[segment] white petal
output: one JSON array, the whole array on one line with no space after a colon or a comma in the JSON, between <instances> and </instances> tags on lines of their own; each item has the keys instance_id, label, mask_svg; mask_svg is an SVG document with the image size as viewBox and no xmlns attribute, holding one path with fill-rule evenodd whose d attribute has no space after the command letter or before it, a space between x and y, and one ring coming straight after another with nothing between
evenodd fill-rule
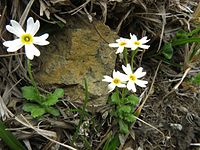
<instances>
[{"instance_id":1,"label":"white petal","mask_svg":"<svg viewBox=\"0 0 200 150\"><path fill-rule=\"evenodd\" d=\"M17 45L14 47L9 47L7 50L7 52L14 52L20 49L23 45Z\"/></svg>"},{"instance_id":2,"label":"white petal","mask_svg":"<svg viewBox=\"0 0 200 150\"><path fill-rule=\"evenodd\" d=\"M25 46L25 52L27 57L31 60L34 58L34 54L36 56L40 56L40 51L32 44L28 44L26 45Z\"/></svg>"},{"instance_id":3,"label":"white petal","mask_svg":"<svg viewBox=\"0 0 200 150\"><path fill-rule=\"evenodd\" d=\"M114 69L113 71L113 78L116 78L118 74L117 73Z\"/></svg>"},{"instance_id":4,"label":"white petal","mask_svg":"<svg viewBox=\"0 0 200 150\"><path fill-rule=\"evenodd\" d=\"M127 75L124 74L118 71L117 72L116 71L114 75L116 75L112 77L114 78L118 78L123 82L128 80L128 79Z\"/></svg>"},{"instance_id":5,"label":"white petal","mask_svg":"<svg viewBox=\"0 0 200 150\"><path fill-rule=\"evenodd\" d=\"M137 74L134 75L138 78L141 78L145 76L146 74L146 72L141 72Z\"/></svg>"},{"instance_id":6,"label":"white petal","mask_svg":"<svg viewBox=\"0 0 200 150\"><path fill-rule=\"evenodd\" d=\"M37 19L33 26L31 31L30 32L30 33L33 37L38 31L40 27L40 23Z\"/></svg>"},{"instance_id":7,"label":"white petal","mask_svg":"<svg viewBox=\"0 0 200 150\"><path fill-rule=\"evenodd\" d=\"M34 55L38 57L39 55L40 57L40 53L39 49L38 49L33 45L35 47L34 51Z\"/></svg>"},{"instance_id":8,"label":"white petal","mask_svg":"<svg viewBox=\"0 0 200 150\"><path fill-rule=\"evenodd\" d=\"M37 45L42 45L40 46L44 45L48 45L49 43L49 42L45 40L48 38L49 34L45 33L47 34L44 34L38 37L34 37L33 39L33 43Z\"/></svg>"},{"instance_id":9,"label":"white petal","mask_svg":"<svg viewBox=\"0 0 200 150\"><path fill-rule=\"evenodd\" d=\"M142 44L146 43L150 40L147 40L147 36L143 37L143 38L139 40Z\"/></svg>"},{"instance_id":10,"label":"white petal","mask_svg":"<svg viewBox=\"0 0 200 150\"><path fill-rule=\"evenodd\" d=\"M101 81L108 82L112 82L113 79L109 76L104 76L104 79Z\"/></svg>"},{"instance_id":11,"label":"white petal","mask_svg":"<svg viewBox=\"0 0 200 150\"><path fill-rule=\"evenodd\" d=\"M148 84L148 81L140 80L136 80L135 82L138 86L142 87L146 87L146 84Z\"/></svg>"},{"instance_id":12,"label":"white petal","mask_svg":"<svg viewBox=\"0 0 200 150\"><path fill-rule=\"evenodd\" d=\"M7 47L8 47L7 51L10 52L14 52L20 49L23 45L20 41L20 39L16 39L12 41L6 41L2 44Z\"/></svg>"},{"instance_id":13,"label":"white petal","mask_svg":"<svg viewBox=\"0 0 200 150\"><path fill-rule=\"evenodd\" d=\"M25 53L28 59L32 60L34 57L34 51L28 47L31 47L29 45L25 45Z\"/></svg>"},{"instance_id":14,"label":"white petal","mask_svg":"<svg viewBox=\"0 0 200 150\"><path fill-rule=\"evenodd\" d=\"M130 64L129 65L128 63L126 68L123 64L122 67L123 71L128 75L132 74L132 70Z\"/></svg>"},{"instance_id":15,"label":"white petal","mask_svg":"<svg viewBox=\"0 0 200 150\"><path fill-rule=\"evenodd\" d=\"M16 44L21 43L20 40L21 39L14 39L16 40L8 41L3 42L3 45L7 47L14 47Z\"/></svg>"},{"instance_id":16,"label":"white petal","mask_svg":"<svg viewBox=\"0 0 200 150\"><path fill-rule=\"evenodd\" d=\"M140 78L146 75L146 72L142 72L143 70L142 66L141 68L140 66L134 73L134 75L138 78Z\"/></svg>"},{"instance_id":17,"label":"white petal","mask_svg":"<svg viewBox=\"0 0 200 150\"><path fill-rule=\"evenodd\" d=\"M40 36L38 36L44 39L42 40L46 40L49 36L49 35L50 34L46 33Z\"/></svg>"},{"instance_id":18,"label":"white petal","mask_svg":"<svg viewBox=\"0 0 200 150\"><path fill-rule=\"evenodd\" d=\"M15 30L15 33L12 34L14 34L19 37L23 34L25 33L20 24L14 20L9 21L11 22L11 24L14 30ZM10 28L8 27L8 28ZM11 32L12 33L12 32ZM16 33L16 34L15 33Z\"/></svg>"},{"instance_id":19,"label":"white petal","mask_svg":"<svg viewBox=\"0 0 200 150\"><path fill-rule=\"evenodd\" d=\"M34 21L32 17L29 17L27 21L27 24L26 33L31 33L32 30L34 25Z\"/></svg>"},{"instance_id":20,"label":"white petal","mask_svg":"<svg viewBox=\"0 0 200 150\"><path fill-rule=\"evenodd\" d=\"M39 29L40 25L40 23L37 19L35 23L34 22L33 18L31 17L29 17L27 21L27 28L26 33L28 33L32 35L33 36L36 34Z\"/></svg>"},{"instance_id":21,"label":"white petal","mask_svg":"<svg viewBox=\"0 0 200 150\"><path fill-rule=\"evenodd\" d=\"M131 41L137 41L137 36L135 34L131 34L130 32Z\"/></svg>"},{"instance_id":22,"label":"white petal","mask_svg":"<svg viewBox=\"0 0 200 150\"><path fill-rule=\"evenodd\" d=\"M143 49L149 49L150 45L140 45L139 47Z\"/></svg>"},{"instance_id":23,"label":"white petal","mask_svg":"<svg viewBox=\"0 0 200 150\"><path fill-rule=\"evenodd\" d=\"M116 86L114 84L110 83L108 86L109 92L113 91L114 90Z\"/></svg>"},{"instance_id":24,"label":"white petal","mask_svg":"<svg viewBox=\"0 0 200 150\"><path fill-rule=\"evenodd\" d=\"M116 54L121 53L123 52L124 48L125 47L121 46L117 49Z\"/></svg>"},{"instance_id":25,"label":"white petal","mask_svg":"<svg viewBox=\"0 0 200 150\"><path fill-rule=\"evenodd\" d=\"M11 26L10 25L6 25L6 29L11 33L12 33L17 36L20 37L23 33L20 32Z\"/></svg>"},{"instance_id":26,"label":"white petal","mask_svg":"<svg viewBox=\"0 0 200 150\"><path fill-rule=\"evenodd\" d=\"M129 90L133 90L131 91L136 92L136 90L135 83L130 81L127 83L127 89Z\"/></svg>"},{"instance_id":27,"label":"white petal","mask_svg":"<svg viewBox=\"0 0 200 150\"><path fill-rule=\"evenodd\" d=\"M121 38L116 40L117 43L122 42L128 43L127 42L130 40L126 38L123 38L119 37Z\"/></svg>"},{"instance_id":28,"label":"white petal","mask_svg":"<svg viewBox=\"0 0 200 150\"><path fill-rule=\"evenodd\" d=\"M132 43L134 42L130 42L128 43L127 43L126 47L129 48L131 48L131 50L136 50L138 47L139 46Z\"/></svg>"},{"instance_id":29,"label":"white petal","mask_svg":"<svg viewBox=\"0 0 200 150\"><path fill-rule=\"evenodd\" d=\"M117 86L117 87L124 88L127 86L124 84L120 84L118 85Z\"/></svg>"},{"instance_id":30,"label":"white petal","mask_svg":"<svg viewBox=\"0 0 200 150\"><path fill-rule=\"evenodd\" d=\"M109 47L119 47L119 44L117 43L111 43L110 42Z\"/></svg>"}]
</instances>

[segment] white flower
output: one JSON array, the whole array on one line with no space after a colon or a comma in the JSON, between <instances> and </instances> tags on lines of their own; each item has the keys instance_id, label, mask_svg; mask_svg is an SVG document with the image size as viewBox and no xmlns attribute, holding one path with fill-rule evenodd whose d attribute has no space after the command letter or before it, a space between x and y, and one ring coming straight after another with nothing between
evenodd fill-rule
<instances>
[{"instance_id":1,"label":"white flower","mask_svg":"<svg viewBox=\"0 0 200 150\"><path fill-rule=\"evenodd\" d=\"M47 39L49 35L47 33L40 36L35 36L35 35L39 29L40 25L40 23L37 19L35 23L32 17L29 17L27 21L27 27L26 32L23 30L19 23L14 20L12 20L10 21L11 25L7 25L6 28L8 31L16 35L17 37L17 39L10 41L6 41L2 44L7 47L8 47L7 51L10 52L14 52L25 46L25 53L28 58L28 59L32 60L34 58L34 54L36 56L40 56L40 52L34 45L34 44L39 45L45 45L49 44L49 42L45 40Z\"/></svg>"},{"instance_id":2,"label":"white flower","mask_svg":"<svg viewBox=\"0 0 200 150\"><path fill-rule=\"evenodd\" d=\"M147 49L151 46L148 45L144 45L150 40L147 40L147 36L144 37L139 40L137 39L136 35L132 34L134 35L130 34L131 39L129 41L127 45L128 48L131 48L131 50L136 50L138 48Z\"/></svg>"},{"instance_id":3,"label":"white flower","mask_svg":"<svg viewBox=\"0 0 200 150\"><path fill-rule=\"evenodd\" d=\"M110 43L109 46L112 47L118 47L117 52L116 50L116 54L121 53L122 53L124 49L129 41L129 39L123 38L119 38L121 39L118 39L117 38L116 43Z\"/></svg>"},{"instance_id":4,"label":"white flower","mask_svg":"<svg viewBox=\"0 0 200 150\"><path fill-rule=\"evenodd\" d=\"M141 78L145 76L146 74L146 72L142 72L143 68L142 67L138 68L133 74L130 64L127 64L127 67L123 66L122 67L123 71L126 73L128 82L127 85L127 89L129 90L133 90L131 91L136 92L136 88L135 84L136 84L141 87L146 87L146 84L149 82L142 80L138 79Z\"/></svg>"},{"instance_id":5,"label":"white flower","mask_svg":"<svg viewBox=\"0 0 200 150\"><path fill-rule=\"evenodd\" d=\"M104 76L104 79L101 81L109 82L110 84L108 86L109 92L113 91L114 90L116 86L120 88L124 88L127 86L123 83L126 81L127 81L126 75L121 73L118 71L116 72L114 69L113 74L113 78L109 76Z\"/></svg>"}]
</instances>

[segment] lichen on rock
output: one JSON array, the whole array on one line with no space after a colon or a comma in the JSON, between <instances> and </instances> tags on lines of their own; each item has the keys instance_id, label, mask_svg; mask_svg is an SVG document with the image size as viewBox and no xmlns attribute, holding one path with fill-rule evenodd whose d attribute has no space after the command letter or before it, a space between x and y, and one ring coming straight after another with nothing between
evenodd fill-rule
<instances>
[{"instance_id":1,"label":"lichen on rock","mask_svg":"<svg viewBox=\"0 0 200 150\"><path fill-rule=\"evenodd\" d=\"M50 36L50 45L43 49L41 56L42 65L40 71L36 73L36 78L40 84L45 85L60 85L58 84L66 85L66 93L70 98L72 100L79 99L84 99L84 78L87 79L89 93L92 98L92 103L94 102L95 105L101 105L106 103L108 94L107 91L107 84L101 81L104 75L110 75L115 65L115 61L116 57L115 50L109 47L107 42L113 42L117 37L116 33L110 30L108 26L105 25L99 21L95 21L90 24L86 20L75 17L70 17L65 27L61 30L53 35Z\"/></svg>"}]
</instances>

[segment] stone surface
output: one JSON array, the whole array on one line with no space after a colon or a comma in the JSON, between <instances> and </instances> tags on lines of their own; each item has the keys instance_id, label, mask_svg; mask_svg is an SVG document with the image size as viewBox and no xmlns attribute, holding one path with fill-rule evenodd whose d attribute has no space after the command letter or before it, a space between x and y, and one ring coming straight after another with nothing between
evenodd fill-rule
<instances>
[{"instance_id":1,"label":"stone surface","mask_svg":"<svg viewBox=\"0 0 200 150\"><path fill-rule=\"evenodd\" d=\"M107 83L103 82L102 81L104 75L111 75L115 65L115 61L116 57L115 50L109 47L107 42L114 42L117 37L116 33L112 32L109 27L105 25L98 21L95 21L93 25L89 23L87 19L73 18L73 17L67 20L67 25L63 29L49 37L50 44L41 50L42 53L40 57L42 64L40 71L35 74L36 80L37 78L39 84L44 85L65 85L65 89L66 93L70 98L72 100L80 100L84 99L84 78L88 79L87 80L89 93L91 102L95 105L101 105L106 103L107 99Z\"/></svg>"}]
</instances>

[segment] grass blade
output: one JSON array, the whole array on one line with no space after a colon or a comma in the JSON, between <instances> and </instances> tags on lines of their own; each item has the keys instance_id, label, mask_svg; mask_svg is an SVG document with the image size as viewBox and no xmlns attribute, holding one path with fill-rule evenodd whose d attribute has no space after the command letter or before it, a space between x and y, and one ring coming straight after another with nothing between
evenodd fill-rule
<instances>
[{"instance_id":1,"label":"grass blade","mask_svg":"<svg viewBox=\"0 0 200 150\"><path fill-rule=\"evenodd\" d=\"M10 131L6 130L6 127L2 121L0 121L0 137L11 150L25 150L25 149L22 145L18 140Z\"/></svg>"}]
</instances>

